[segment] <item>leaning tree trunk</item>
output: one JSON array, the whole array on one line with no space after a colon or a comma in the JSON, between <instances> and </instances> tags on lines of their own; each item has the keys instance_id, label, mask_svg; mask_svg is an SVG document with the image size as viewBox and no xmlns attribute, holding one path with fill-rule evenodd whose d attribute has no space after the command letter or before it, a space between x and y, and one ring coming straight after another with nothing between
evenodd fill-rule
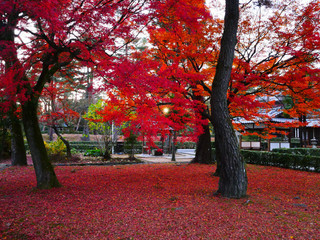
<instances>
[{"instance_id":1,"label":"leaning tree trunk","mask_svg":"<svg viewBox=\"0 0 320 240\"><path fill-rule=\"evenodd\" d=\"M245 165L240 153L240 149L238 143L231 121L228 108L227 99L227 94L231 73L234 55L234 50L237 39L236 37L239 15L239 0L226 0L226 8L224 30L221 42L221 47L218 61L216 69L216 74L213 82L212 89L211 104L212 122L214 127L216 143L217 157L220 161L219 186L218 193L225 197L234 198L244 197L246 195L247 187L247 178Z\"/></svg>"},{"instance_id":2,"label":"leaning tree trunk","mask_svg":"<svg viewBox=\"0 0 320 240\"><path fill-rule=\"evenodd\" d=\"M204 131L198 138L198 140L196 146L196 151L195 156L191 162L192 163L210 164L213 163L212 155L211 142L211 138L210 131L208 123L207 125L203 125L203 131Z\"/></svg>"},{"instance_id":3,"label":"leaning tree trunk","mask_svg":"<svg viewBox=\"0 0 320 240\"><path fill-rule=\"evenodd\" d=\"M49 160L38 123L37 112L37 99L29 95L30 99L22 104L22 116L24 128L27 139L32 157L33 162L36 175L37 183L37 187L43 189L48 189L54 187L59 187L60 185L56 176L52 165Z\"/></svg>"},{"instance_id":4,"label":"leaning tree trunk","mask_svg":"<svg viewBox=\"0 0 320 240\"><path fill-rule=\"evenodd\" d=\"M52 126L53 129L57 135L62 141L65 145L66 146L67 158L70 159L71 159L72 156L71 151L71 147L69 141L62 136L59 131L57 127L56 126Z\"/></svg>"},{"instance_id":5,"label":"leaning tree trunk","mask_svg":"<svg viewBox=\"0 0 320 240\"><path fill-rule=\"evenodd\" d=\"M25 148L21 123L17 116L12 111L14 110L11 110L10 114L9 112L11 135L11 162L12 166L26 166L27 164L26 150ZM15 109L15 107L12 108Z\"/></svg>"}]
</instances>

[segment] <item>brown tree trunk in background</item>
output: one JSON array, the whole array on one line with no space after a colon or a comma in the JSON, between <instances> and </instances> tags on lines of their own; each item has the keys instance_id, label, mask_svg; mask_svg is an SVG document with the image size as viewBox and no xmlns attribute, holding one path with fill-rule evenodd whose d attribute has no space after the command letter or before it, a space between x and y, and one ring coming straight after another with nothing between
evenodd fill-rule
<instances>
[{"instance_id":1,"label":"brown tree trunk in background","mask_svg":"<svg viewBox=\"0 0 320 240\"><path fill-rule=\"evenodd\" d=\"M54 139L53 135L54 131L52 127L49 127L48 130L49 141L53 141Z\"/></svg>"},{"instance_id":2,"label":"brown tree trunk in background","mask_svg":"<svg viewBox=\"0 0 320 240\"><path fill-rule=\"evenodd\" d=\"M71 147L69 141L64 138L60 133L57 127L55 126L52 127L57 135L62 141L65 145L66 147L67 157L69 160L72 156L71 151Z\"/></svg>"},{"instance_id":3,"label":"brown tree trunk in background","mask_svg":"<svg viewBox=\"0 0 320 240\"><path fill-rule=\"evenodd\" d=\"M20 121L13 111L16 107L17 106L13 106L11 111L9 114L10 121L11 137L11 162L12 166L26 166L27 164L26 150L25 148L23 135L21 123Z\"/></svg>"},{"instance_id":4,"label":"brown tree trunk in background","mask_svg":"<svg viewBox=\"0 0 320 240\"><path fill-rule=\"evenodd\" d=\"M304 147L307 148L308 143L309 145L307 134L307 129L306 125L304 127L303 125L304 140ZM303 122L306 124L307 120L306 122L306 115L303 115Z\"/></svg>"},{"instance_id":5,"label":"brown tree trunk in background","mask_svg":"<svg viewBox=\"0 0 320 240\"><path fill-rule=\"evenodd\" d=\"M203 125L203 132L198 138L198 140L196 145L196 149L195 158L190 162L193 163L210 164L214 162L212 158L211 142L211 138L210 131L208 123L207 125Z\"/></svg>"},{"instance_id":6,"label":"brown tree trunk in background","mask_svg":"<svg viewBox=\"0 0 320 240\"><path fill-rule=\"evenodd\" d=\"M0 41L2 42L0 48L1 52L0 53L2 58L5 62L5 68L6 72L14 68L17 62L17 51L14 45L14 40L15 36L14 32L17 26L18 22L18 12L14 11L16 10L12 8L12 12L9 14L7 22L3 21L0 22L1 24ZM8 113L10 123L11 137L11 162L13 166L23 166L27 165L26 151L25 149L22 129L20 119L15 115L16 109L17 111L16 99L10 99L11 108ZM18 84L15 88L15 94L19 93L19 87ZM20 77L14 76L15 82ZM8 99L12 98L8 95Z\"/></svg>"},{"instance_id":7,"label":"brown tree trunk in background","mask_svg":"<svg viewBox=\"0 0 320 240\"><path fill-rule=\"evenodd\" d=\"M202 110L198 110L198 112L201 116L201 120L205 121L208 124L202 124L203 132L198 138L196 145L196 150L194 159L190 162L192 163L209 164L214 163L214 161L212 157L211 140L211 136L210 131L208 117L209 119L208 109L200 109ZM205 104L205 100L203 96L199 96L198 94L193 94L193 99L197 101L201 102Z\"/></svg>"},{"instance_id":8,"label":"brown tree trunk in background","mask_svg":"<svg viewBox=\"0 0 320 240\"><path fill-rule=\"evenodd\" d=\"M227 101L227 94L231 73L234 55L234 51L237 39L236 37L239 17L239 0L226 0L226 9L223 36L222 36L220 53L216 69L216 74L212 85L211 108L212 117L211 121L214 127L217 158L220 160L219 185L218 193L225 197L234 198L240 198L246 196L247 186L247 178L245 164L240 153L240 150L236 135L234 131L229 113Z\"/></svg>"},{"instance_id":9,"label":"brown tree trunk in background","mask_svg":"<svg viewBox=\"0 0 320 240\"><path fill-rule=\"evenodd\" d=\"M305 126L300 126L299 129L300 146L300 147L305 148L307 147L307 143L306 128ZM304 115L300 115L299 120L302 123L306 123L306 116Z\"/></svg>"},{"instance_id":10,"label":"brown tree trunk in background","mask_svg":"<svg viewBox=\"0 0 320 240\"><path fill-rule=\"evenodd\" d=\"M105 150L103 156L104 160L109 160L111 159L111 155L109 149L109 145L110 141L109 137L105 136L104 139Z\"/></svg>"}]
</instances>

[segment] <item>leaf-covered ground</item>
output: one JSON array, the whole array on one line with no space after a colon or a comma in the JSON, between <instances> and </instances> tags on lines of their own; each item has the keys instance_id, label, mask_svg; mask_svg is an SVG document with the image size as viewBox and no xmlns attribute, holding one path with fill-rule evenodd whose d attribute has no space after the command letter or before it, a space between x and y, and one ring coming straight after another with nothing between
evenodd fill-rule
<instances>
[{"instance_id":1,"label":"leaf-covered ground","mask_svg":"<svg viewBox=\"0 0 320 240\"><path fill-rule=\"evenodd\" d=\"M56 167L55 171L63 187L50 190L36 190L34 171L32 167L11 167L0 171L0 239L319 239L320 225L320 174L258 166L248 165L248 176L249 182L248 199L228 199L212 196L213 191L217 189L218 178L212 176L214 166L198 165L148 164L150 165Z\"/></svg>"}]
</instances>

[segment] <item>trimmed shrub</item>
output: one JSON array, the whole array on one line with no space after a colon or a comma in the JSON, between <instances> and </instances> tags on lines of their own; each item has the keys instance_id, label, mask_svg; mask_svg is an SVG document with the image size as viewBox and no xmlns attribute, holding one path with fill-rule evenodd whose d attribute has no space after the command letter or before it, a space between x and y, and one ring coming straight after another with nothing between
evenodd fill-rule
<instances>
[{"instance_id":1,"label":"trimmed shrub","mask_svg":"<svg viewBox=\"0 0 320 240\"><path fill-rule=\"evenodd\" d=\"M86 152L88 150L93 150L99 148L99 146L100 146L98 142L88 142L82 141L84 142L70 142L70 144L71 148L76 150L80 152Z\"/></svg>"},{"instance_id":2,"label":"trimmed shrub","mask_svg":"<svg viewBox=\"0 0 320 240\"><path fill-rule=\"evenodd\" d=\"M183 149L195 149L196 147L196 143L194 142L177 142L176 144L176 148ZM162 146L160 145L156 144L159 146Z\"/></svg>"},{"instance_id":3,"label":"trimmed shrub","mask_svg":"<svg viewBox=\"0 0 320 240\"><path fill-rule=\"evenodd\" d=\"M103 152L99 149L89 149L91 150L86 150L86 153L85 151L84 156L88 156L95 157L103 156Z\"/></svg>"},{"instance_id":4,"label":"trimmed shrub","mask_svg":"<svg viewBox=\"0 0 320 240\"><path fill-rule=\"evenodd\" d=\"M291 149L283 148L276 148L278 149L273 149L272 152L283 153L299 155L319 156L320 156L320 149L316 148L289 148Z\"/></svg>"},{"instance_id":5,"label":"trimmed shrub","mask_svg":"<svg viewBox=\"0 0 320 240\"><path fill-rule=\"evenodd\" d=\"M297 154L292 154L273 152L255 151L241 150L241 153L247 163L252 164L272 166L299 170L320 172L320 156L303 155Z\"/></svg>"},{"instance_id":6,"label":"trimmed shrub","mask_svg":"<svg viewBox=\"0 0 320 240\"><path fill-rule=\"evenodd\" d=\"M309 171L320 172L320 156L305 155L299 154L291 154L274 152L256 151L245 150L241 150L241 153L246 163L251 164L270 166L293 169L298 170ZM213 147L212 152L214 160L216 160L216 155L215 153L216 151Z\"/></svg>"},{"instance_id":7,"label":"trimmed shrub","mask_svg":"<svg viewBox=\"0 0 320 240\"><path fill-rule=\"evenodd\" d=\"M142 143L138 143L140 142L133 144L133 146L132 146L129 144L124 144L124 153L127 154L131 153L132 150L134 154L138 154L142 153Z\"/></svg>"}]
</instances>

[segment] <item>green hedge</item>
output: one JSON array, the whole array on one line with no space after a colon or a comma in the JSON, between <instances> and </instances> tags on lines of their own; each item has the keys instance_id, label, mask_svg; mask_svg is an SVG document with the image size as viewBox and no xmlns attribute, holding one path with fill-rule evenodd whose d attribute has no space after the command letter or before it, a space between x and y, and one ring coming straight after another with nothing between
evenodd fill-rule
<instances>
[{"instance_id":1,"label":"green hedge","mask_svg":"<svg viewBox=\"0 0 320 240\"><path fill-rule=\"evenodd\" d=\"M87 150L92 150L98 148L100 146L98 142L90 141L87 142L83 141L81 142L70 142L70 146L72 150L73 149L81 152L85 152ZM29 150L29 147L27 143L25 143L26 150Z\"/></svg>"},{"instance_id":2,"label":"green hedge","mask_svg":"<svg viewBox=\"0 0 320 240\"><path fill-rule=\"evenodd\" d=\"M71 141L70 144L73 145L94 145L99 143L96 141Z\"/></svg>"},{"instance_id":3,"label":"green hedge","mask_svg":"<svg viewBox=\"0 0 320 240\"><path fill-rule=\"evenodd\" d=\"M97 141L71 141L70 144L71 149L81 152L85 152L89 150L99 149L100 145ZM176 145L176 148L183 149L195 149L196 145L196 143L192 142L186 142L182 143L178 142ZM138 141L140 142L135 143L133 148L135 154L139 154L142 153L142 142ZM128 153L132 150L129 148L131 148L130 144L123 143L122 147L120 147L124 153ZM158 141L154 143L160 148L162 148L162 142ZM29 147L27 143L25 143L26 149L29 150Z\"/></svg>"},{"instance_id":4,"label":"green hedge","mask_svg":"<svg viewBox=\"0 0 320 240\"><path fill-rule=\"evenodd\" d=\"M125 154L127 154L131 153L131 147L133 148L133 152L134 154L138 154L142 153L142 142L139 142L135 143L132 147L131 144L124 143L124 149L123 149Z\"/></svg>"},{"instance_id":5,"label":"green hedge","mask_svg":"<svg viewBox=\"0 0 320 240\"><path fill-rule=\"evenodd\" d=\"M276 148L278 149L273 149L272 152L282 153L298 155L318 156L320 156L320 149L314 148L292 148L288 149L282 148Z\"/></svg>"},{"instance_id":6,"label":"green hedge","mask_svg":"<svg viewBox=\"0 0 320 240\"><path fill-rule=\"evenodd\" d=\"M179 142L176 144L176 148L183 149L195 149L196 147L196 143L194 142Z\"/></svg>"},{"instance_id":7,"label":"green hedge","mask_svg":"<svg viewBox=\"0 0 320 240\"><path fill-rule=\"evenodd\" d=\"M70 145L71 149L78 150L76 151L84 152L88 150L93 150L99 148L99 146L100 146L98 142L70 142Z\"/></svg>"},{"instance_id":8,"label":"green hedge","mask_svg":"<svg viewBox=\"0 0 320 240\"><path fill-rule=\"evenodd\" d=\"M308 171L320 172L320 156L314 156L310 155L292 154L273 152L259 151L241 150L241 153L246 163L260 165L272 166L299 170ZM213 147L212 151L213 159L216 160L216 151Z\"/></svg>"},{"instance_id":9,"label":"green hedge","mask_svg":"<svg viewBox=\"0 0 320 240\"><path fill-rule=\"evenodd\" d=\"M273 152L255 151L241 150L241 153L247 163L252 164L272 166L286 168L301 170L307 171L311 171L320 172L320 157L318 156L305 155L295 154L290 154Z\"/></svg>"},{"instance_id":10,"label":"green hedge","mask_svg":"<svg viewBox=\"0 0 320 240\"><path fill-rule=\"evenodd\" d=\"M103 152L99 149L92 149L90 150L86 150L84 154L84 156L89 156L96 157L103 156Z\"/></svg>"}]
</instances>

